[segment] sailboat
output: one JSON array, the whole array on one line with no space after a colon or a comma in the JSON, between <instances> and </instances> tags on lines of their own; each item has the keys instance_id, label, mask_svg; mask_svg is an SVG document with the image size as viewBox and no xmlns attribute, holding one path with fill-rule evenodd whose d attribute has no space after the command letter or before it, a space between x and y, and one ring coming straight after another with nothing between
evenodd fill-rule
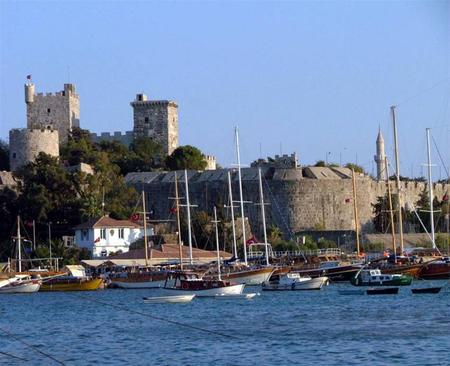
<instances>
[{"instance_id":1,"label":"sailboat","mask_svg":"<svg viewBox=\"0 0 450 366\"><path fill-rule=\"evenodd\" d=\"M128 271L120 272L109 277L110 282L110 286L125 289L139 289L160 288L165 285L168 272L164 270L150 270L149 267L148 248L147 231L147 225L145 193L143 190L142 193L143 223L144 233L145 263L145 268L130 268Z\"/></svg>"},{"instance_id":2,"label":"sailboat","mask_svg":"<svg viewBox=\"0 0 450 366\"><path fill-rule=\"evenodd\" d=\"M165 284L164 289L171 292L175 291L187 295L194 295L198 297L225 296L241 295L245 286L244 284L233 283L222 279L221 274L221 270L219 244L218 231L217 224L218 224L216 207L214 207L214 219L216 240L217 262L217 269L218 277L217 279L211 278L203 278L199 276L199 274L183 271L178 271L174 272L174 284Z\"/></svg>"},{"instance_id":3,"label":"sailboat","mask_svg":"<svg viewBox=\"0 0 450 366\"><path fill-rule=\"evenodd\" d=\"M22 260L21 241L20 220L20 216L17 216L17 238L18 260L18 273L12 276L5 279L0 280L0 294L9 293L33 293L39 291L42 283L41 278L39 275L22 274Z\"/></svg>"}]
</instances>

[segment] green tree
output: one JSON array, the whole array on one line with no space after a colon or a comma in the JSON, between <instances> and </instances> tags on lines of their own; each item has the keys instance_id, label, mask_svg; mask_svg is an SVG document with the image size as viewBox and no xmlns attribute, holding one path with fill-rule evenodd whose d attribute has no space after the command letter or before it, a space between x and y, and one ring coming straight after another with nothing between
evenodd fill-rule
<instances>
[{"instance_id":1,"label":"green tree","mask_svg":"<svg viewBox=\"0 0 450 366\"><path fill-rule=\"evenodd\" d=\"M197 148L189 145L184 145L186 146L181 146L174 150L172 154L166 158L166 165L168 169L173 170L181 170L185 169L196 170L204 170L207 164L204 156L201 151Z\"/></svg>"},{"instance_id":2,"label":"green tree","mask_svg":"<svg viewBox=\"0 0 450 366\"><path fill-rule=\"evenodd\" d=\"M130 168L132 168L132 171L151 171L157 169L162 168L164 164L163 158L163 149L162 145L156 142L152 139L147 137L142 137L137 139L131 144L130 149L135 155L133 161L131 161Z\"/></svg>"},{"instance_id":3,"label":"green tree","mask_svg":"<svg viewBox=\"0 0 450 366\"><path fill-rule=\"evenodd\" d=\"M352 163L348 163L344 166L349 169L353 169L356 173L359 173L366 174L366 173L363 167L359 165Z\"/></svg>"},{"instance_id":4,"label":"green tree","mask_svg":"<svg viewBox=\"0 0 450 366\"><path fill-rule=\"evenodd\" d=\"M9 147L7 143L5 141L1 140L0 141L0 171L9 171L10 168L9 163Z\"/></svg>"}]
</instances>

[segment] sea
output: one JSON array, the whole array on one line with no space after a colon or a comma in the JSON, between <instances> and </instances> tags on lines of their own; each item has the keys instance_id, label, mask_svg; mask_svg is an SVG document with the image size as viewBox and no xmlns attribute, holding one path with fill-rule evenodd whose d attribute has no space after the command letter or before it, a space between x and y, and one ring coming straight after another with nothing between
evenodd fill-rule
<instances>
[{"instance_id":1,"label":"sea","mask_svg":"<svg viewBox=\"0 0 450 366\"><path fill-rule=\"evenodd\" d=\"M161 290L130 290L110 289L91 292L19 294L0 295L0 365L7 365L284 365L450 365L450 287L448 281L421 281L413 283L414 287L445 286L439 294L411 294L411 287L401 287L398 295L340 295L339 290L366 289L345 284L332 284L319 291L264 292L260 287L248 287L245 291L261 293L251 300L219 300L212 298L197 298L187 304L144 304L142 297L162 295Z\"/></svg>"}]
</instances>

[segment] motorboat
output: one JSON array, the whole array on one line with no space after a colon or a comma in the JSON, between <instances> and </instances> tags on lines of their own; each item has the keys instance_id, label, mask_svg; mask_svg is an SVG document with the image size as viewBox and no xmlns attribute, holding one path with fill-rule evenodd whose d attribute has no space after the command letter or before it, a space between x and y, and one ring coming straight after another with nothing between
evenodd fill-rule
<instances>
[{"instance_id":1,"label":"motorboat","mask_svg":"<svg viewBox=\"0 0 450 366\"><path fill-rule=\"evenodd\" d=\"M42 282L40 276L33 277L32 275L18 274L14 276L6 279L0 280L0 294L7 293L31 293L38 292L41 286Z\"/></svg>"},{"instance_id":2,"label":"motorboat","mask_svg":"<svg viewBox=\"0 0 450 366\"><path fill-rule=\"evenodd\" d=\"M413 278L411 276L403 274L384 274L378 269L370 269L366 270L362 269L352 278L350 282L355 286L406 286L411 284Z\"/></svg>"},{"instance_id":3,"label":"motorboat","mask_svg":"<svg viewBox=\"0 0 450 366\"><path fill-rule=\"evenodd\" d=\"M328 277L320 277L312 278L308 276L302 276L298 273L294 272L290 272L290 273L274 275L267 281L262 284L262 289L266 291L272 291L295 290L320 290L324 285L328 284L329 280Z\"/></svg>"},{"instance_id":4,"label":"motorboat","mask_svg":"<svg viewBox=\"0 0 450 366\"><path fill-rule=\"evenodd\" d=\"M204 279L200 277L198 273L181 271L173 271L172 273L168 274L166 282L164 286L164 290L172 292L176 292L188 295L194 294L198 297L210 297L218 295L235 295L242 294L245 286L244 284L237 284L222 280L210 279Z\"/></svg>"},{"instance_id":5,"label":"motorboat","mask_svg":"<svg viewBox=\"0 0 450 366\"><path fill-rule=\"evenodd\" d=\"M165 296L145 297L143 298L144 302L145 303L149 304L166 303L186 303L192 301L196 295L192 294L193 295L181 295Z\"/></svg>"},{"instance_id":6,"label":"motorboat","mask_svg":"<svg viewBox=\"0 0 450 366\"><path fill-rule=\"evenodd\" d=\"M350 290L346 289L347 290L338 290L338 293L341 295L364 295L365 293L365 291L361 289L354 290Z\"/></svg>"}]
</instances>

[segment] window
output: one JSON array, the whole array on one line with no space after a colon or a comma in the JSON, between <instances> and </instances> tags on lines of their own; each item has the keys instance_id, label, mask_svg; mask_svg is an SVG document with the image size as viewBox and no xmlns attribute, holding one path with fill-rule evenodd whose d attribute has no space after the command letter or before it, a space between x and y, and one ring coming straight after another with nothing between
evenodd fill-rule
<instances>
[{"instance_id":1,"label":"window","mask_svg":"<svg viewBox=\"0 0 450 366\"><path fill-rule=\"evenodd\" d=\"M114 236L114 229L111 229L110 232L110 236Z\"/></svg>"},{"instance_id":2,"label":"window","mask_svg":"<svg viewBox=\"0 0 450 366\"><path fill-rule=\"evenodd\" d=\"M100 235L101 239L106 239L106 229L101 229L100 231Z\"/></svg>"},{"instance_id":3,"label":"window","mask_svg":"<svg viewBox=\"0 0 450 366\"><path fill-rule=\"evenodd\" d=\"M50 114L51 110L50 108L47 108L47 113Z\"/></svg>"},{"instance_id":4,"label":"window","mask_svg":"<svg viewBox=\"0 0 450 366\"><path fill-rule=\"evenodd\" d=\"M149 123L149 118L147 117L145 117L144 121L146 122L144 123Z\"/></svg>"},{"instance_id":5,"label":"window","mask_svg":"<svg viewBox=\"0 0 450 366\"><path fill-rule=\"evenodd\" d=\"M15 151L12 155L13 159L16 158L16 154Z\"/></svg>"},{"instance_id":6,"label":"window","mask_svg":"<svg viewBox=\"0 0 450 366\"><path fill-rule=\"evenodd\" d=\"M89 237L89 233L87 229L83 229L82 231L81 229L81 239L83 240L87 240Z\"/></svg>"},{"instance_id":7,"label":"window","mask_svg":"<svg viewBox=\"0 0 450 366\"><path fill-rule=\"evenodd\" d=\"M125 229L121 228L119 230L119 238L122 239L124 238L124 230Z\"/></svg>"}]
</instances>

